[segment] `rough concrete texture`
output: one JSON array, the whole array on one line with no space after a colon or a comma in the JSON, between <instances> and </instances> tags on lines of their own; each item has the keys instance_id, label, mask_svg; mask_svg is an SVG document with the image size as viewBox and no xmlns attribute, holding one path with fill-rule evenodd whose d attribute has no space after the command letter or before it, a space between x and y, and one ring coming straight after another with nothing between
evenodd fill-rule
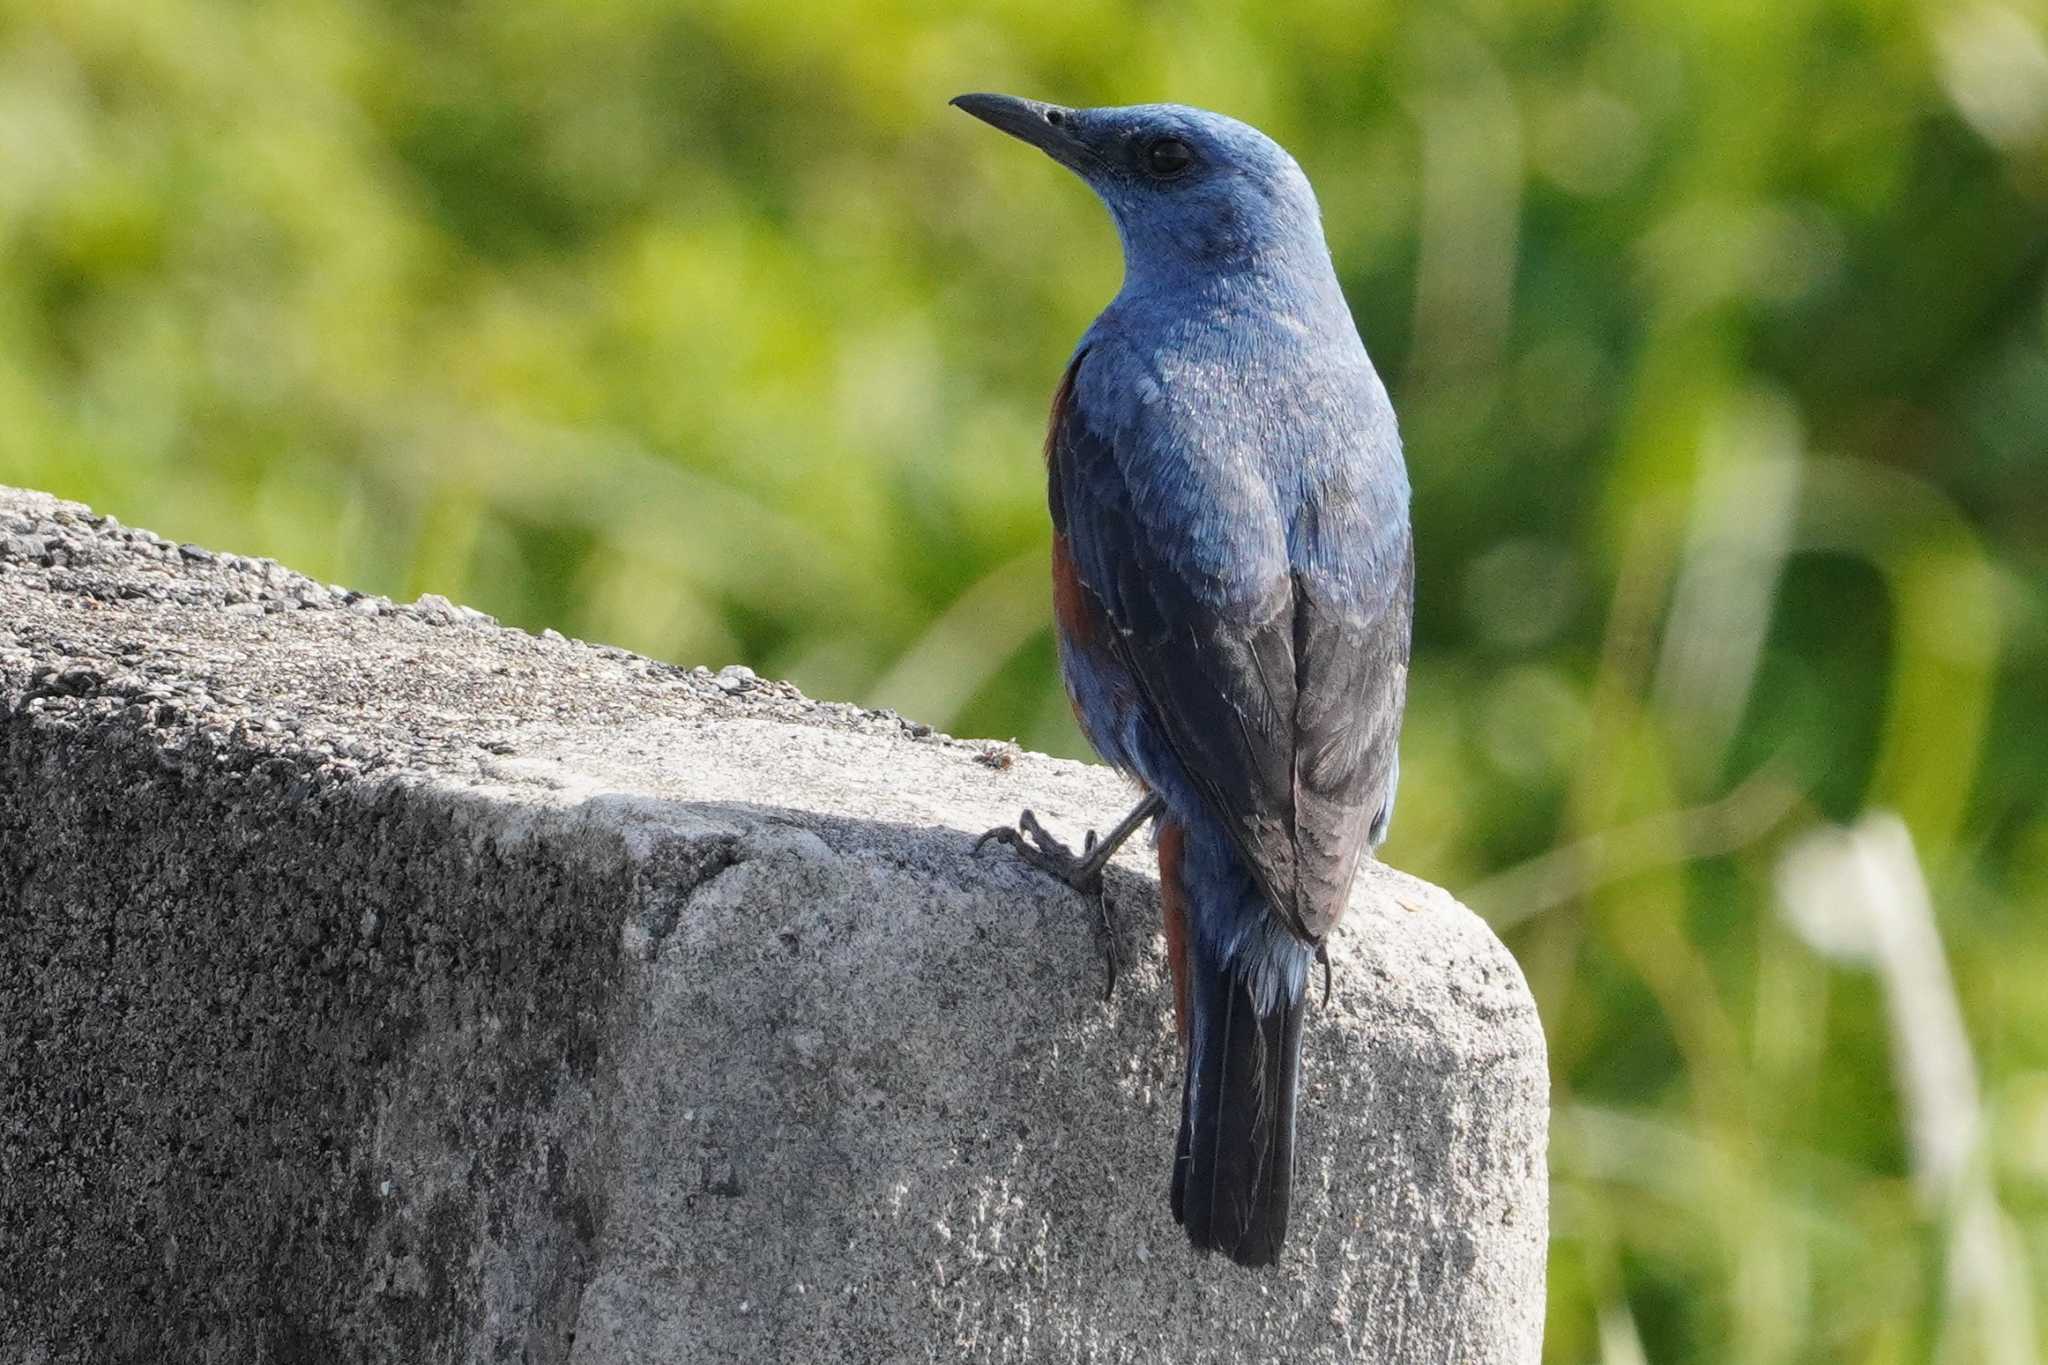
<instances>
[{"instance_id":1,"label":"rough concrete texture","mask_svg":"<svg viewBox=\"0 0 2048 1365\"><path fill-rule=\"evenodd\" d=\"M31 1361L1214 1361L1535 1362L1544 1272L1546 1079L1542 1036L1517 966L1480 922L1437 889L1374 867L1335 946L1335 999L1310 1015L1295 1231L1279 1268L1259 1275L1190 1255L1165 1203L1180 1084L1144 850L1122 857L1111 883L1124 979L1105 1005L1098 920L1076 897L972 837L1027 805L1070 834L1115 818L1130 794L1102 769L945 738L890 714L808 702L788 686L510 630L435 598L406 607L315 584L269 563L177 546L43 496L0 491L0 1358Z\"/></svg>"}]
</instances>

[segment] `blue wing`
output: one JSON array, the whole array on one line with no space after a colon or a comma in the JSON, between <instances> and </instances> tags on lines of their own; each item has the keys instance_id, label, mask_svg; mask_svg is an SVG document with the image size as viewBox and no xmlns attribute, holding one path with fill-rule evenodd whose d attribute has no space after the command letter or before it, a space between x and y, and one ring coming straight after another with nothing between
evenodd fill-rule
<instances>
[{"instance_id":1,"label":"blue wing","mask_svg":"<svg viewBox=\"0 0 2048 1365\"><path fill-rule=\"evenodd\" d=\"M1413 566L1403 498L1397 518L1351 483L1363 475L1352 465L1292 461L1308 474L1298 498L1289 496L1256 461L1203 445L1166 403L1146 406L1141 422L1116 425L1090 412L1087 384L1075 382L1090 356L1084 349L1063 386L1047 448L1063 640L1082 670L1076 709L1090 709L1084 691L1123 695L1134 716L1082 718L1106 756L1132 767L1173 805L1177 791L1198 802L1225 830L1294 935L1315 942L1338 920L1362 850L1382 832L1391 805L1408 658Z\"/></svg>"}]
</instances>

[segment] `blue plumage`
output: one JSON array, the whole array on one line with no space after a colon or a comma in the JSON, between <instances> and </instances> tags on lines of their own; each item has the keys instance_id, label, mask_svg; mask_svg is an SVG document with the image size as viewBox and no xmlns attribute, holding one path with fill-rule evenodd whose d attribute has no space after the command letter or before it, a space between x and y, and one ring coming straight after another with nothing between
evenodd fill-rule
<instances>
[{"instance_id":1,"label":"blue plumage","mask_svg":"<svg viewBox=\"0 0 2048 1365\"><path fill-rule=\"evenodd\" d=\"M1357 333L1329 260L1314 194L1294 159L1260 132L1223 116L1174 105L1076 110L982 94L955 103L1042 149L1083 177L1111 209L1125 250L1124 286L1080 341L1055 405L1048 451L1057 626L1065 678L1083 728L1104 759L1137 777L1160 801L1161 880L1189 1065L1172 1205L1194 1243L1250 1265L1272 1262L1285 1236L1291 1175L1298 1052L1309 965L1343 908L1359 860L1384 833L1394 799L1413 603L1409 492L1393 411Z\"/></svg>"}]
</instances>

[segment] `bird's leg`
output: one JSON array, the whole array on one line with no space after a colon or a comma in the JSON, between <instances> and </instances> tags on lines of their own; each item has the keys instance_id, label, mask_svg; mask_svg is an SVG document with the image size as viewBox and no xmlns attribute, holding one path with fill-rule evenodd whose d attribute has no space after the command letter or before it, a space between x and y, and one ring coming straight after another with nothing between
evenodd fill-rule
<instances>
[{"instance_id":1,"label":"bird's leg","mask_svg":"<svg viewBox=\"0 0 2048 1365\"><path fill-rule=\"evenodd\" d=\"M1085 895L1100 891L1104 869L1119 847L1164 807L1158 795L1149 794L1104 837L1099 839L1092 829L1087 835L1082 853L1077 856L1068 846L1044 829L1030 809L1023 811L1016 826L1000 826L986 832L976 841L976 850L993 840L1006 843L1027 863L1057 878Z\"/></svg>"},{"instance_id":2,"label":"bird's leg","mask_svg":"<svg viewBox=\"0 0 2048 1365\"><path fill-rule=\"evenodd\" d=\"M1332 969L1328 952L1327 941L1321 941L1316 944L1315 961L1322 967L1323 981L1322 1007L1327 1008L1330 1002Z\"/></svg>"},{"instance_id":3,"label":"bird's leg","mask_svg":"<svg viewBox=\"0 0 2048 1365\"><path fill-rule=\"evenodd\" d=\"M1104 934L1107 980L1105 1000L1113 996L1119 965L1103 875L1107 862L1130 836L1163 809L1163 801L1155 794L1149 794L1101 840L1092 829L1087 835L1080 856L1043 828L1031 810L1023 810L1016 826L1000 826L986 832L976 841L976 851L992 840L1009 844L1025 862L1057 878L1096 903Z\"/></svg>"}]
</instances>

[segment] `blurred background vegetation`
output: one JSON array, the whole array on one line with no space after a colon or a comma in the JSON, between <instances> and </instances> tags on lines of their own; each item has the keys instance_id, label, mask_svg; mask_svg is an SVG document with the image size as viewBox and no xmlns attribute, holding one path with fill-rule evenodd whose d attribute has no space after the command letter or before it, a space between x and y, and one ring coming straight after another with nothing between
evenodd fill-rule
<instances>
[{"instance_id":1,"label":"blurred background vegetation","mask_svg":"<svg viewBox=\"0 0 2048 1365\"><path fill-rule=\"evenodd\" d=\"M1401 411L1416 488L1420 595L1402 807L1388 859L1462 891L1498 923L1538 990L1552 1050L1556 1102L1552 1362L2038 1361L2048 1202L2048 59L2040 0L1454 0L1450 3L1101 4L578 0L0 0L0 480L48 489L180 538L275 557L322 578L405 598L432 590L503 616L692 663L743 661L822 696L888 704L945 728L1080 755L1048 641L1040 424L1068 348L1119 281L1114 235L1091 196L1056 167L944 107L959 90L1000 89L1082 104L1174 98L1246 116L1293 148L1320 189L1341 278Z\"/></svg>"}]
</instances>

